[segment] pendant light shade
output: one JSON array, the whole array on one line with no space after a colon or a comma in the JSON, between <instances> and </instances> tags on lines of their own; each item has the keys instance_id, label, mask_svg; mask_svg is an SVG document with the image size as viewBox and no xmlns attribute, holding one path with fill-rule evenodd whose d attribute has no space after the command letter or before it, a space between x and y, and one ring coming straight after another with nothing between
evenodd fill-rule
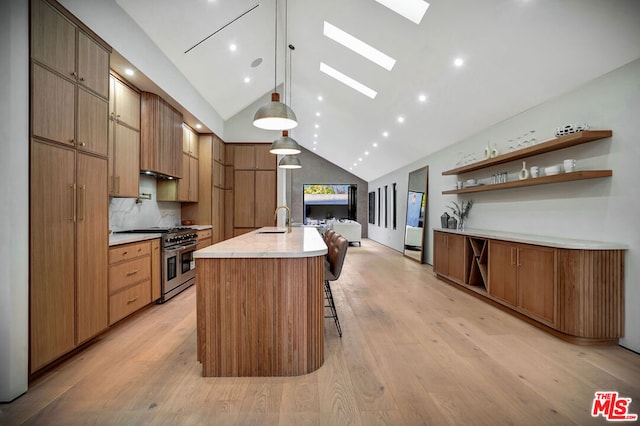
<instances>
[{"instance_id":1,"label":"pendant light shade","mask_svg":"<svg viewBox=\"0 0 640 426\"><path fill-rule=\"evenodd\" d=\"M282 132L282 137L276 140L271 144L270 151L272 154L287 155L293 155L298 154L302 151L299 145L293 138L289 137L287 129Z\"/></svg>"},{"instance_id":2,"label":"pendant light shade","mask_svg":"<svg viewBox=\"0 0 640 426\"><path fill-rule=\"evenodd\" d=\"M291 108L280 101L280 96L277 92L272 94L272 101L260 107L255 113L253 123L256 127L267 130L284 130L291 129L297 126L297 117Z\"/></svg>"},{"instance_id":3,"label":"pendant light shade","mask_svg":"<svg viewBox=\"0 0 640 426\"><path fill-rule=\"evenodd\" d=\"M302 167L302 165L298 157L293 156L289 155L285 155L280 161L278 165L279 168L288 169L298 169Z\"/></svg>"}]
</instances>

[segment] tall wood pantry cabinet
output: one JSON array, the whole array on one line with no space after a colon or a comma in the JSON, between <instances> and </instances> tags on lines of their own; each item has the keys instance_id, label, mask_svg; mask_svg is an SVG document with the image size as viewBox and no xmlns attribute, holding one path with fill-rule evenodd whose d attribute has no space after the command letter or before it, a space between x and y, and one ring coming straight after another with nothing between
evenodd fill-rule
<instances>
[{"instance_id":1,"label":"tall wood pantry cabinet","mask_svg":"<svg viewBox=\"0 0 640 426\"><path fill-rule=\"evenodd\" d=\"M233 144L233 164L234 168L233 181L233 205L234 237L261 227L274 225L274 212L276 207L277 175L277 156L269 152L270 144Z\"/></svg>"},{"instance_id":2,"label":"tall wood pantry cabinet","mask_svg":"<svg viewBox=\"0 0 640 426\"><path fill-rule=\"evenodd\" d=\"M59 5L42 0L31 0L31 110L30 173L30 373L35 372L105 330L108 325L107 274L108 224L107 163L108 90L110 48Z\"/></svg>"}]
</instances>

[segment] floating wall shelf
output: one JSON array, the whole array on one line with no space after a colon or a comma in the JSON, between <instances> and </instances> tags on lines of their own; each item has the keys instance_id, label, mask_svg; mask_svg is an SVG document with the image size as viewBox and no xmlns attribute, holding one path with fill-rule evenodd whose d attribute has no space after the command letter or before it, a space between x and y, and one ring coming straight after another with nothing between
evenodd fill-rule
<instances>
[{"instance_id":1,"label":"floating wall shelf","mask_svg":"<svg viewBox=\"0 0 640 426\"><path fill-rule=\"evenodd\" d=\"M612 136L612 130L590 130L571 134L547 141L530 147L507 153L491 158L471 164L442 172L442 175L455 175L483 169L489 167L530 157L536 155L554 151L585 143L607 138Z\"/></svg>"}]
</instances>

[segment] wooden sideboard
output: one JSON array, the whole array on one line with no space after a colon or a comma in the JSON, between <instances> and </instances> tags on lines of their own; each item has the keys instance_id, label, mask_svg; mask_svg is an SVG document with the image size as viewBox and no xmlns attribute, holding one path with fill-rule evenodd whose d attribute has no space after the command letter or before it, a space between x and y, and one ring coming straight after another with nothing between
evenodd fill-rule
<instances>
[{"instance_id":1,"label":"wooden sideboard","mask_svg":"<svg viewBox=\"0 0 640 426\"><path fill-rule=\"evenodd\" d=\"M434 271L438 277L487 301L569 342L586 345L597 344L617 344L619 338L624 335L624 272L625 246L618 244L559 239L477 230L460 231L444 230L434 230Z\"/></svg>"}]
</instances>

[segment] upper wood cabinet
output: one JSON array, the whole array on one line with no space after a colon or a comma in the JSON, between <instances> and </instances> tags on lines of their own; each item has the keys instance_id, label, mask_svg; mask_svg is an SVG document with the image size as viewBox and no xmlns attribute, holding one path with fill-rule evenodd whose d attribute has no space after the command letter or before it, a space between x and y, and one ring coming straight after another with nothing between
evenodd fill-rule
<instances>
[{"instance_id":1,"label":"upper wood cabinet","mask_svg":"<svg viewBox=\"0 0 640 426\"><path fill-rule=\"evenodd\" d=\"M164 175L179 178L183 178L182 161L183 143L182 114L157 95L147 92L141 92L141 133L140 156L140 169L146 171L150 171Z\"/></svg>"},{"instance_id":2,"label":"upper wood cabinet","mask_svg":"<svg viewBox=\"0 0 640 426\"><path fill-rule=\"evenodd\" d=\"M198 158L198 134L191 129L190 127L183 123L183 152L195 158Z\"/></svg>"},{"instance_id":3,"label":"upper wood cabinet","mask_svg":"<svg viewBox=\"0 0 640 426\"><path fill-rule=\"evenodd\" d=\"M96 154L102 156L108 156L108 146L107 142L108 132L108 103L101 98L80 87L78 89L77 116L77 147L83 151Z\"/></svg>"},{"instance_id":4,"label":"upper wood cabinet","mask_svg":"<svg viewBox=\"0 0 640 426\"><path fill-rule=\"evenodd\" d=\"M254 145L246 144L235 144L233 147L233 165L235 170L254 170L256 167L256 150Z\"/></svg>"},{"instance_id":5,"label":"upper wood cabinet","mask_svg":"<svg viewBox=\"0 0 640 426\"><path fill-rule=\"evenodd\" d=\"M223 141L219 138L215 136L213 138L213 157L214 161L216 161L222 164L226 164L225 161L225 145Z\"/></svg>"},{"instance_id":6,"label":"upper wood cabinet","mask_svg":"<svg viewBox=\"0 0 640 426\"><path fill-rule=\"evenodd\" d=\"M78 53L77 60L78 66L76 76L78 83L95 92L102 97L107 98L109 94L109 68L110 56L109 52L93 40L82 31L78 31Z\"/></svg>"},{"instance_id":7,"label":"upper wood cabinet","mask_svg":"<svg viewBox=\"0 0 640 426\"><path fill-rule=\"evenodd\" d=\"M110 96L109 107L110 111L109 138L109 195L117 197L137 197L139 193L140 149L140 134L139 130L140 118L140 95L114 76L110 76Z\"/></svg>"},{"instance_id":8,"label":"upper wood cabinet","mask_svg":"<svg viewBox=\"0 0 640 426\"><path fill-rule=\"evenodd\" d=\"M33 136L71 146L75 146L75 84L46 69L35 62L32 66L31 83L31 119Z\"/></svg>"},{"instance_id":9,"label":"upper wood cabinet","mask_svg":"<svg viewBox=\"0 0 640 426\"><path fill-rule=\"evenodd\" d=\"M269 151L271 144L258 144L260 145L255 145L256 169L261 170L277 170L277 155L273 154Z\"/></svg>"},{"instance_id":10,"label":"upper wood cabinet","mask_svg":"<svg viewBox=\"0 0 640 426\"><path fill-rule=\"evenodd\" d=\"M108 95L108 80L110 51L97 42L84 31L64 16L55 8L44 0L32 0L31 5L31 57L64 76L76 82L106 99Z\"/></svg>"},{"instance_id":11,"label":"upper wood cabinet","mask_svg":"<svg viewBox=\"0 0 640 426\"><path fill-rule=\"evenodd\" d=\"M31 2L31 57L51 68L55 71L70 78L76 70L76 26L45 1L35 0Z\"/></svg>"},{"instance_id":12,"label":"upper wood cabinet","mask_svg":"<svg viewBox=\"0 0 640 426\"><path fill-rule=\"evenodd\" d=\"M111 120L115 120L119 124L125 125L136 130L140 130L140 94L123 82L113 76L110 76L109 105L109 112Z\"/></svg>"}]
</instances>

